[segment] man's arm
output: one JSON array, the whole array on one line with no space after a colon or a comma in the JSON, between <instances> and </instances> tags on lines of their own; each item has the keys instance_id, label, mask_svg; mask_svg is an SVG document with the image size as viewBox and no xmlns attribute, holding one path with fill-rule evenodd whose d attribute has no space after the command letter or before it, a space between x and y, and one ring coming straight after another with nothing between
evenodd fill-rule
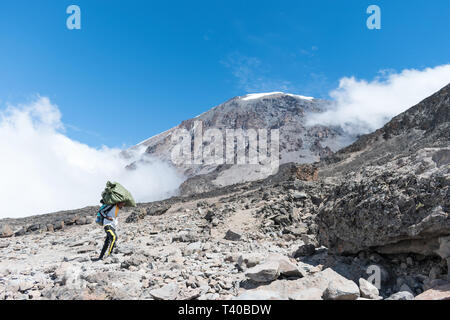
<instances>
[{"instance_id":1,"label":"man's arm","mask_svg":"<svg viewBox=\"0 0 450 320\"><path fill-rule=\"evenodd\" d=\"M106 216L108 215L104 212L108 212L109 213L115 206L113 205L111 205L105 208L105 209L100 211L100 213L103 217L104 218L105 218L110 221L114 220L113 219L112 217Z\"/></svg>"}]
</instances>

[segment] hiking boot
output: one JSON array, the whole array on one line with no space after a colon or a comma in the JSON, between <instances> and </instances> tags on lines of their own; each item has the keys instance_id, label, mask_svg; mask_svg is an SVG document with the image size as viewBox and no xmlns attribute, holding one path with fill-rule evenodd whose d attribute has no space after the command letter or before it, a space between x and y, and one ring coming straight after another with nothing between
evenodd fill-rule
<instances>
[{"instance_id":1,"label":"hiking boot","mask_svg":"<svg viewBox=\"0 0 450 320\"><path fill-rule=\"evenodd\" d=\"M98 257L93 257L95 258L91 258L92 263L93 262L96 262L102 260L102 258Z\"/></svg>"}]
</instances>

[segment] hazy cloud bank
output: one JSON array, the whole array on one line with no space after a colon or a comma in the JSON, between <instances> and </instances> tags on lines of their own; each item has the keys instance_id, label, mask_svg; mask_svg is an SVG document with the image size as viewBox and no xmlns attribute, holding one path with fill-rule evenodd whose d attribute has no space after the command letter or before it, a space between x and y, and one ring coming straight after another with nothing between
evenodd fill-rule
<instances>
[{"instance_id":1,"label":"hazy cloud bank","mask_svg":"<svg viewBox=\"0 0 450 320\"><path fill-rule=\"evenodd\" d=\"M134 159L125 159L119 155L121 150L104 147L99 150L71 139L64 134L64 127L58 107L52 104L48 98L38 97L29 105L10 106L0 111L0 197L2 204L0 211L0 218L11 217L22 217L31 215L78 208L85 206L99 204L101 192L108 180L120 182L131 191L137 201L141 202L158 200L172 194L183 180L171 166L152 158L147 165L141 165L135 170L124 169ZM137 159L142 149L131 156Z\"/></svg>"}]
</instances>

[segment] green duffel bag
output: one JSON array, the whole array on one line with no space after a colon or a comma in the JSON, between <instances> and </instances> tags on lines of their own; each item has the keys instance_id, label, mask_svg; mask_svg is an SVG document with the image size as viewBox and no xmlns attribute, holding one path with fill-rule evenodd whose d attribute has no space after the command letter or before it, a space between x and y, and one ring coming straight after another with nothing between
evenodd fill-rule
<instances>
[{"instance_id":1,"label":"green duffel bag","mask_svg":"<svg viewBox=\"0 0 450 320\"><path fill-rule=\"evenodd\" d=\"M114 205L121 202L125 202L125 207L136 207L136 204L130 192L121 185L121 184L117 182L111 183L113 182L108 181L105 189L102 193L102 199L105 205Z\"/></svg>"}]
</instances>

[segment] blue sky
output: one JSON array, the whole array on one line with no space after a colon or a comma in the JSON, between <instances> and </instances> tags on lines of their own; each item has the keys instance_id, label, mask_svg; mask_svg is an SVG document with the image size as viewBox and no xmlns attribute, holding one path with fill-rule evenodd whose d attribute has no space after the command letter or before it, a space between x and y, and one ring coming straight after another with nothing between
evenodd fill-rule
<instances>
[{"instance_id":1,"label":"blue sky","mask_svg":"<svg viewBox=\"0 0 450 320\"><path fill-rule=\"evenodd\" d=\"M450 63L450 2L446 0L383 1L379 0L265 1L159 1L49 0L45 1L1 0L0 5L0 109L7 104L27 103L38 95L47 97L60 108L69 137L94 146L130 146L195 116L235 96L257 92L282 91L327 99L330 91L338 86L339 79L350 76L370 80L379 75L381 70L399 71L412 68L421 69ZM81 7L82 30L67 30L66 25L66 9L71 3ZM382 16L382 30L368 30L366 8L372 4L380 5Z\"/></svg>"}]
</instances>

